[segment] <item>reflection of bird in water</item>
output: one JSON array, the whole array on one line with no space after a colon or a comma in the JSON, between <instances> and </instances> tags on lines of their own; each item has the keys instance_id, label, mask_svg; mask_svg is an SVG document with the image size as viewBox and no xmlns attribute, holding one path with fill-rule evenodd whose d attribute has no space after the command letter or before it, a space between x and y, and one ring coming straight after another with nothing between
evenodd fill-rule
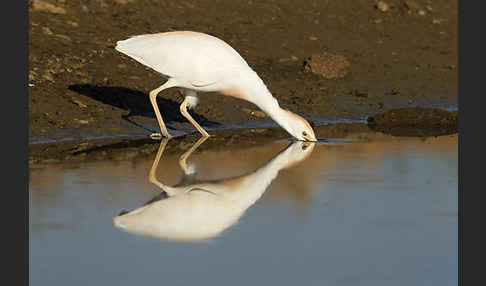
<instances>
[{"instance_id":1,"label":"reflection of bird in water","mask_svg":"<svg viewBox=\"0 0 486 286\"><path fill-rule=\"evenodd\" d=\"M210 136L192 117L187 110L197 105L199 97L196 92L217 92L254 103L295 138L306 141L316 141L314 131L308 122L302 117L287 110L281 108L259 76L249 67L247 63L233 48L223 41L215 37L202 33L187 31L160 33L135 36L123 41L118 41L115 49L162 74L167 80L163 85L151 91L149 97L154 110L162 133L152 133L151 138L170 137L157 105L156 98L160 91L173 87L179 87L181 92L184 96L184 100L180 106L180 110L184 117L193 124L204 137Z\"/></svg>"},{"instance_id":2,"label":"reflection of bird in water","mask_svg":"<svg viewBox=\"0 0 486 286\"><path fill-rule=\"evenodd\" d=\"M175 186L167 186L156 179L155 172L168 140L163 139L160 146L149 175L149 181L161 188L163 192L143 206L129 212L124 212L114 218L115 226L130 232L156 237L167 240L184 241L194 241L207 239L218 235L227 228L236 223L246 210L257 201L282 169L288 168L304 160L311 154L315 143L297 141L288 146L262 167L246 175L225 179L200 182L194 182L194 170L185 162L188 157L206 138L202 137L193 147L180 157L179 163L185 174L183 181Z\"/></svg>"}]
</instances>

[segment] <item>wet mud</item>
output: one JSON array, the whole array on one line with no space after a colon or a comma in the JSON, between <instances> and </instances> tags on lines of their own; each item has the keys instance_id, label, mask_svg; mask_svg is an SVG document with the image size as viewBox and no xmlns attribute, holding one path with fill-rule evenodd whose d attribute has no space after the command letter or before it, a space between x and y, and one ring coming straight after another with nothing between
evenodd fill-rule
<instances>
[{"instance_id":1,"label":"wet mud","mask_svg":"<svg viewBox=\"0 0 486 286\"><path fill-rule=\"evenodd\" d=\"M397 136L415 136L419 137L435 135L435 136L457 132L458 128L458 115L457 111L450 111L434 108L402 108L398 109L393 109L383 113L371 115L367 118L367 123L373 130Z\"/></svg>"},{"instance_id":2,"label":"wet mud","mask_svg":"<svg viewBox=\"0 0 486 286\"><path fill-rule=\"evenodd\" d=\"M160 141L151 139L147 137L129 138L117 138L94 140L82 140L37 144L31 144L29 148L29 164L74 163L106 160L121 161L135 159L140 159L153 156L157 151ZM335 124L316 126L315 130L320 143L329 143L336 139L361 140L372 140L389 136L405 136L426 138L458 133L456 128L437 128L437 126L416 128L409 126L400 126L380 132L370 125L362 123L340 123ZM211 132L211 136L198 150L219 149L224 148L243 149L261 145L277 140L294 141L282 128L253 128L236 131L232 130L215 130ZM192 134L176 137L170 140L165 152L169 154L182 152L197 142L201 137L199 133Z\"/></svg>"}]
</instances>

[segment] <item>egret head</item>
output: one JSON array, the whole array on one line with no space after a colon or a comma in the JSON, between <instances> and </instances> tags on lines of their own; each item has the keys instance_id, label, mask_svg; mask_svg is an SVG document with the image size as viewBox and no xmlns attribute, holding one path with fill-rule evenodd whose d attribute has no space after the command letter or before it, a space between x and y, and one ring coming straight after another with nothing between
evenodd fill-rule
<instances>
[{"instance_id":1,"label":"egret head","mask_svg":"<svg viewBox=\"0 0 486 286\"><path fill-rule=\"evenodd\" d=\"M281 122L282 127L294 137L299 140L304 141L310 141L314 142L317 141L315 134L313 129L307 120L300 116L287 110L284 110L284 118Z\"/></svg>"}]
</instances>

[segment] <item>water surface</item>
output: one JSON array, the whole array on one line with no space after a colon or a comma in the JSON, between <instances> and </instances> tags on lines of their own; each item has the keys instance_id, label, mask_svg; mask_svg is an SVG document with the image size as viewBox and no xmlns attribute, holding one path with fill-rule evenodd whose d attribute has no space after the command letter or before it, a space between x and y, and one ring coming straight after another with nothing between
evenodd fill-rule
<instances>
[{"instance_id":1,"label":"water surface","mask_svg":"<svg viewBox=\"0 0 486 286\"><path fill-rule=\"evenodd\" d=\"M458 217L457 135L428 138L396 138L378 134L373 140L355 141L331 140L317 144L294 143L282 140L247 149L225 148L199 151L196 145L181 154L164 154L164 145L176 142L162 142L158 152L149 158L118 162L110 161L72 165L31 166L29 197L29 273L30 285L342 285L457 285Z\"/></svg>"}]
</instances>

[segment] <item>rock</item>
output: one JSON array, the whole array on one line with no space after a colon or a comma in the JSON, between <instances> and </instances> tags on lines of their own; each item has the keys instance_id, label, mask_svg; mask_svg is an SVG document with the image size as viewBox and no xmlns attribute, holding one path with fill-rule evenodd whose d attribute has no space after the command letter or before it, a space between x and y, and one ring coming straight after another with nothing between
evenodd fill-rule
<instances>
[{"instance_id":1,"label":"rock","mask_svg":"<svg viewBox=\"0 0 486 286\"><path fill-rule=\"evenodd\" d=\"M87 120L82 120L75 118L74 117L74 121L75 121L81 124L87 124L90 122Z\"/></svg>"},{"instance_id":2,"label":"rock","mask_svg":"<svg viewBox=\"0 0 486 286\"><path fill-rule=\"evenodd\" d=\"M51 28L46 27L42 27L42 32L47 35L53 35L53 32L49 29Z\"/></svg>"},{"instance_id":3,"label":"rock","mask_svg":"<svg viewBox=\"0 0 486 286\"><path fill-rule=\"evenodd\" d=\"M332 53L325 52L321 54L317 54L313 55L304 62L304 69L309 70L315 74L319 74L328 79L341 78L345 76L348 72L350 64L346 57L339 55L332 54Z\"/></svg>"},{"instance_id":4,"label":"rock","mask_svg":"<svg viewBox=\"0 0 486 286\"><path fill-rule=\"evenodd\" d=\"M366 92L361 92L355 89L355 90L352 91L351 94L356 97L366 98L368 97L368 93Z\"/></svg>"},{"instance_id":5,"label":"rock","mask_svg":"<svg viewBox=\"0 0 486 286\"><path fill-rule=\"evenodd\" d=\"M75 27L75 28L79 27L79 24L77 22L71 21L66 22L73 27Z\"/></svg>"},{"instance_id":6,"label":"rock","mask_svg":"<svg viewBox=\"0 0 486 286\"><path fill-rule=\"evenodd\" d=\"M289 57L291 58L282 58L278 60L278 62L282 62L295 61L293 62L298 61L298 57L294 56Z\"/></svg>"},{"instance_id":7,"label":"rock","mask_svg":"<svg viewBox=\"0 0 486 286\"><path fill-rule=\"evenodd\" d=\"M264 118L267 117L266 113L262 111L253 111L251 114L255 116L260 118Z\"/></svg>"},{"instance_id":8,"label":"rock","mask_svg":"<svg viewBox=\"0 0 486 286\"><path fill-rule=\"evenodd\" d=\"M458 116L457 111L450 111L434 108L421 108L415 107L413 108L404 108L392 109L385 112L368 116L366 120L368 125L373 129L380 132L397 136L418 136L422 137L431 136L436 136L456 133L458 130Z\"/></svg>"},{"instance_id":9,"label":"rock","mask_svg":"<svg viewBox=\"0 0 486 286\"><path fill-rule=\"evenodd\" d=\"M376 5L375 7L382 12L386 12L390 9L389 5L385 2L383 1L379 1Z\"/></svg>"},{"instance_id":10,"label":"rock","mask_svg":"<svg viewBox=\"0 0 486 286\"><path fill-rule=\"evenodd\" d=\"M108 8L110 6L104 1L106 0L97 0L95 1L99 3L100 7L104 8Z\"/></svg>"},{"instance_id":11,"label":"rock","mask_svg":"<svg viewBox=\"0 0 486 286\"><path fill-rule=\"evenodd\" d=\"M243 111L250 114L251 115L255 116L256 117L263 118L267 117L266 113L262 111L257 110L253 110L246 108L242 108L242 112Z\"/></svg>"},{"instance_id":12,"label":"rock","mask_svg":"<svg viewBox=\"0 0 486 286\"><path fill-rule=\"evenodd\" d=\"M136 1L134 0L115 0L116 3L119 4L123 5L131 3L133 3Z\"/></svg>"},{"instance_id":13,"label":"rock","mask_svg":"<svg viewBox=\"0 0 486 286\"><path fill-rule=\"evenodd\" d=\"M35 79L36 73L33 71L29 71L29 76L28 74L29 81L34 81Z\"/></svg>"},{"instance_id":14,"label":"rock","mask_svg":"<svg viewBox=\"0 0 486 286\"><path fill-rule=\"evenodd\" d=\"M405 7L406 5L407 9L412 10L419 10L421 7L418 3L412 0L406 0L405 2L404 0Z\"/></svg>"},{"instance_id":15,"label":"rock","mask_svg":"<svg viewBox=\"0 0 486 286\"><path fill-rule=\"evenodd\" d=\"M432 22L434 24L441 24L443 21L443 19L433 19Z\"/></svg>"},{"instance_id":16,"label":"rock","mask_svg":"<svg viewBox=\"0 0 486 286\"><path fill-rule=\"evenodd\" d=\"M61 7L59 7L41 0L34 0L32 4L32 9L35 11L47 12L55 14L65 14L67 13L65 9Z\"/></svg>"},{"instance_id":17,"label":"rock","mask_svg":"<svg viewBox=\"0 0 486 286\"><path fill-rule=\"evenodd\" d=\"M76 99L72 99L72 103L76 104L77 105L82 108L86 108L88 106L86 105L80 101Z\"/></svg>"},{"instance_id":18,"label":"rock","mask_svg":"<svg viewBox=\"0 0 486 286\"><path fill-rule=\"evenodd\" d=\"M412 108L401 108L393 109L383 113L371 115L367 118L367 123L377 126L402 126L425 127L450 126L457 126L457 112L444 110L435 108L421 108L416 107Z\"/></svg>"},{"instance_id":19,"label":"rock","mask_svg":"<svg viewBox=\"0 0 486 286\"><path fill-rule=\"evenodd\" d=\"M85 72L81 71L77 71L74 73L78 76L82 77L86 77L89 75Z\"/></svg>"},{"instance_id":20,"label":"rock","mask_svg":"<svg viewBox=\"0 0 486 286\"><path fill-rule=\"evenodd\" d=\"M71 38L69 36L61 34L56 34L55 36L62 39L69 41L71 41Z\"/></svg>"},{"instance_id":21,"label":"rock","mask_svg":"<svg viewBox=\"0 0 486 286\"><path fill-rule=\"evenodd\" d=\"M42 76L42 78L48 81L53 82L54 82L54 79L51 73L49 72L45 72Z\"/></svg>"}]
</instances>

